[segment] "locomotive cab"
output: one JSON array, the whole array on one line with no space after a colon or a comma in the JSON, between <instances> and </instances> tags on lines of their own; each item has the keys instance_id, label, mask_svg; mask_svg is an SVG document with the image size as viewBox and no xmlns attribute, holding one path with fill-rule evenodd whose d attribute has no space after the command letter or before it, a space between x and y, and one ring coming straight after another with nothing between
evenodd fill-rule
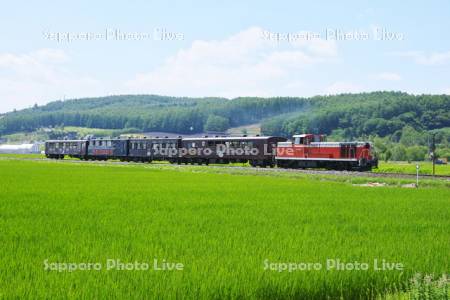
<instances>
[{"instance_id":1,"label":"locomotive cab","mask_svg":"<svg viewBox=\"0 0 450 300\"><path fill-rule=\"evenodd\" d=\"M326 141L326 137L325 135L313 134L302 134L300 135L294 135L293 137L294 141L294 145L308 145L312 143L313 142L324 142Z\"/></svg>"}]
</instances>

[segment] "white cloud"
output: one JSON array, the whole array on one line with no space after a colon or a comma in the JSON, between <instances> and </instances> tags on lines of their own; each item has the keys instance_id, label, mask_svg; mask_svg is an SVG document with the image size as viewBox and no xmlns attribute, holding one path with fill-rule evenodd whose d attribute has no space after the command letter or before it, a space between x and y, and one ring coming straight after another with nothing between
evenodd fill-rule
<instances>
[{"instance_id":1,"label":"white cloud","mask_svg":"<svg viewBox=\"0 0 450 300\"><path fill-rule=\"evenodd\" d=\"M314 40L282 44L262 38L262 29L258 27L252 27L223 40L209 41L194 41L189 48L180 50L174 55L170 57L160 67L145 73L136 75L136 77L126 83L130 92L163 94L174 95L235 97L240 96L303 95L303 82L308 75L308 69L318 64L335 61L337 56L337 47L334 41Z\"/></svg>"},{"instance_id":2,"label":"white cloud","mask_svg":"<svg viewBox=\"0 0 450 300\"><path fill-rule=\"evenodd\" d=\"M408 51L404 52L396 52L392 53L393 55L412 59L415 63L423 65L431 66L436 65L442 65L450 62L450 51L444 52L438 52L426 53L422 51Z\"/></svg>"},{"instance_id":3,"label":"white cloud","mask_svg":"<svg viewBox=\"0 0 450 300\"><path fill-rule=\"evenodd\" d=\"M442 93L448 95L450 95L450 87L448 88L446 88L442 90Z\"/></svg>"},{"instance_id":4,"label":"white cloud","mask_svg":"<svg viewBox=\"0 0 450 300\"><path fill-rule=\"evenodd\" d=\"M337 81L332 84L326 88L326 93L330 95L333 95L345 93L357 93L362 91L363 89L362 87L358 85L351 82L341 81Z\"/></svg>"},{"instance_id":5,"label":"white cloud","mask_svg":"<svg viewBox=\"0 0 450 300\"><path fill-rule=\"evenodd\" d=\"M31 106L35 103L41 104L45 103L49 100L61 99L64 95L68 93L72 96L76 95L76 91L83 92L93 92L98 84L98 82L92 78L87 76L78 76L70 72L65 68L65 64L70 60L69 56L64 51L57 49L40 49L30 53L24 54L0 53L0 111L4 112L9 111L15 108L19 109Z\"/></svg>"},{"instance_id":6,"label":"white cloud","mask_svg":"<svg viewBox=\"0 0 450 300\"><path fill-rule=\"evenodd\" d=\"M388 81L398 81L402 80L402 78L399 74L391 72L383 72L378 74L377 74L374 76L372 76L376 79Z\"/></svg>"}]
</instances>

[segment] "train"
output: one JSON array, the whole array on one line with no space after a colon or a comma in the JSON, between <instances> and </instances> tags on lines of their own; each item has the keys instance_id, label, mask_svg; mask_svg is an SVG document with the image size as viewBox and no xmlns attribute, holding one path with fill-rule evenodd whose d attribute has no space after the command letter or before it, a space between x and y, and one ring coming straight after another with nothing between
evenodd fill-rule
<instances>
[{"instance_id":1,"label":"train","mask_svg":"<svg viewBox=\"0 0 450 300\"><path fill-rule=\"evenodd\" d=\"M50 140L45 142L45 154L48 159L62 159L66 156L83 160L119 160L123 162L140 162L167 161L173 164L196 164L201 165L239 163L249 163L252 167L305 168L321 168L337 170L353 170L366 171L379 166L371 142L326 142L326 135L316 134L295 135L289 140L283 137L271 136L224 136L180 137L108 138L94 138L78 140Z\"/></svg>"}]
</instances>

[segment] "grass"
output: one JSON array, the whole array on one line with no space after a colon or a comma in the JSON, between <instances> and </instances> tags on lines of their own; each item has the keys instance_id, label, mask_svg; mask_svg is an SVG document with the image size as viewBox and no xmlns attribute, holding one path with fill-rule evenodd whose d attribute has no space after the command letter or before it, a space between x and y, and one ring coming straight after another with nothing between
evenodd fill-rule
<instances>
[{"instance_id":1,"label":"grass","mask_svg":"<svg viewBox=\"0 0 450 300\"><path fill-rule=\"evenodd\" d=\"M0 153L0 159L46 159L45 155L41 154L6 154L2 153L1 155Z\"/></svg>"},{"instance_id":2,"label":"grass","mask_svg":"<svg viewBox=\"0 0 450 300\"><path fill-rule=\"evenodd\" d=\"M401 174L416 174L416 165L419 164L419 174L432 174L432 163L430 162L379 162L379 169L374 169L374 172L403 173ZM450 176L450 163L445 165L435 165L435 175L445 175Z\"/></svg>"},{"instance_id":3,"label":"grass","mask_svg":"<svg viewBox=\"0 0 450 300\"><path fill-rule=\"evenodd\" d=\"M284 172L285 170L276 171L269 169L253 168L247 163L234 163L226 165L218 165L212 164L209 166L187 165L177 166L163 161L160 161L149 164L125 163L130 167L144 168L162 170L174 170L184 172L222 174L267 176L271 177L290 178L305 179L317 181L329 181L345 183L356 185L368 183L381 183L390 186L402 187L417 183L415 178L376 177L366 176L363 174L356 173L357 177L352 174L348 174L344 176L331 174L307 174L293 170L289 172ZM0 160L16 159L17 160L44 160L50 163L60 163L63 161L57 160L47 160L43 154L0 154ZM450 188L450 181L421 177L419 182L420 187L443 187ZM68 163L72 162L83 163L78 159L71 158L66 156L63 163ZM107 162L95 162L95 164L108 165L111 163L118 163L118 160L110 160Z\"/></svg>"},{"instance_id":4,"label":"grass","mask_svg":"<svg viewBox=\"0 0 450 300\"><path fill-rule=\"evenodd\" d=\"M439 275L449 270L450 191L446 188L402 189L389 187L371 188L356 187L346 183L286 177L215 173L204 167L196 170L147 165L122 165L10 160L0 160L0 262L0 298L173 298L209 299L230 298L284 299L289 298L317 299L338 298L350 299L374 297L384 293L395 293L406 288L410 279L417 272ZM402 263L404 271L325 271L276 272L264 269L264 259L274 262L325 262L327 258L372 263L375 258ZM104 262L109 258L117 258L125 262L152 262L154 258L184 263L184 271L123 271L113 270L62 272L44 270L44 260L51 262Z\"/></svg>"}]
</instances>

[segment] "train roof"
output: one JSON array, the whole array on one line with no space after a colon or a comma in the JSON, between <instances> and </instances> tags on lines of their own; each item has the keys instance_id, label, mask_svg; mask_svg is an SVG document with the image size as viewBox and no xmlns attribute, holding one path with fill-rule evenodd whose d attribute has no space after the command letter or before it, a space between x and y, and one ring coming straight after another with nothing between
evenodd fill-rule
<instances>
[{"instance_id":1,"label":"train roof","mask_svg":"<svg viewBox=\"0 0 450 300\"><path fill-rule=\"evenodd\" d=\"M133 138L127 139L131 141L136 141L136 140L140 141L151 140L178 140L182 138L180 137L147 137L143 138Z\"/></svg>"},{"instance_id":2,"label":"train roof","mask_svg":"<svg viewBox=\"0 0 450 300\"><path fill-rule=\"evenodd\" d=\"M85 142L88 140L47 140L44 142L59 142L57 143L66 142Z\"/></svg>"},{"instance_id":3,"label":"train roof","mask_svg":"<svg viewBox=\"0 0 450 300\"><path fill-rule=\"evenodd\" d=\"M282 137L268 136L244 136L246 137L240 136L228 136L224 137L203 137L187 138L183 138L183 141L195 141L214 140L223 140L227 141L234 140L266 140L272 138L280 138Z\"/></svg>"}]
</instances>

